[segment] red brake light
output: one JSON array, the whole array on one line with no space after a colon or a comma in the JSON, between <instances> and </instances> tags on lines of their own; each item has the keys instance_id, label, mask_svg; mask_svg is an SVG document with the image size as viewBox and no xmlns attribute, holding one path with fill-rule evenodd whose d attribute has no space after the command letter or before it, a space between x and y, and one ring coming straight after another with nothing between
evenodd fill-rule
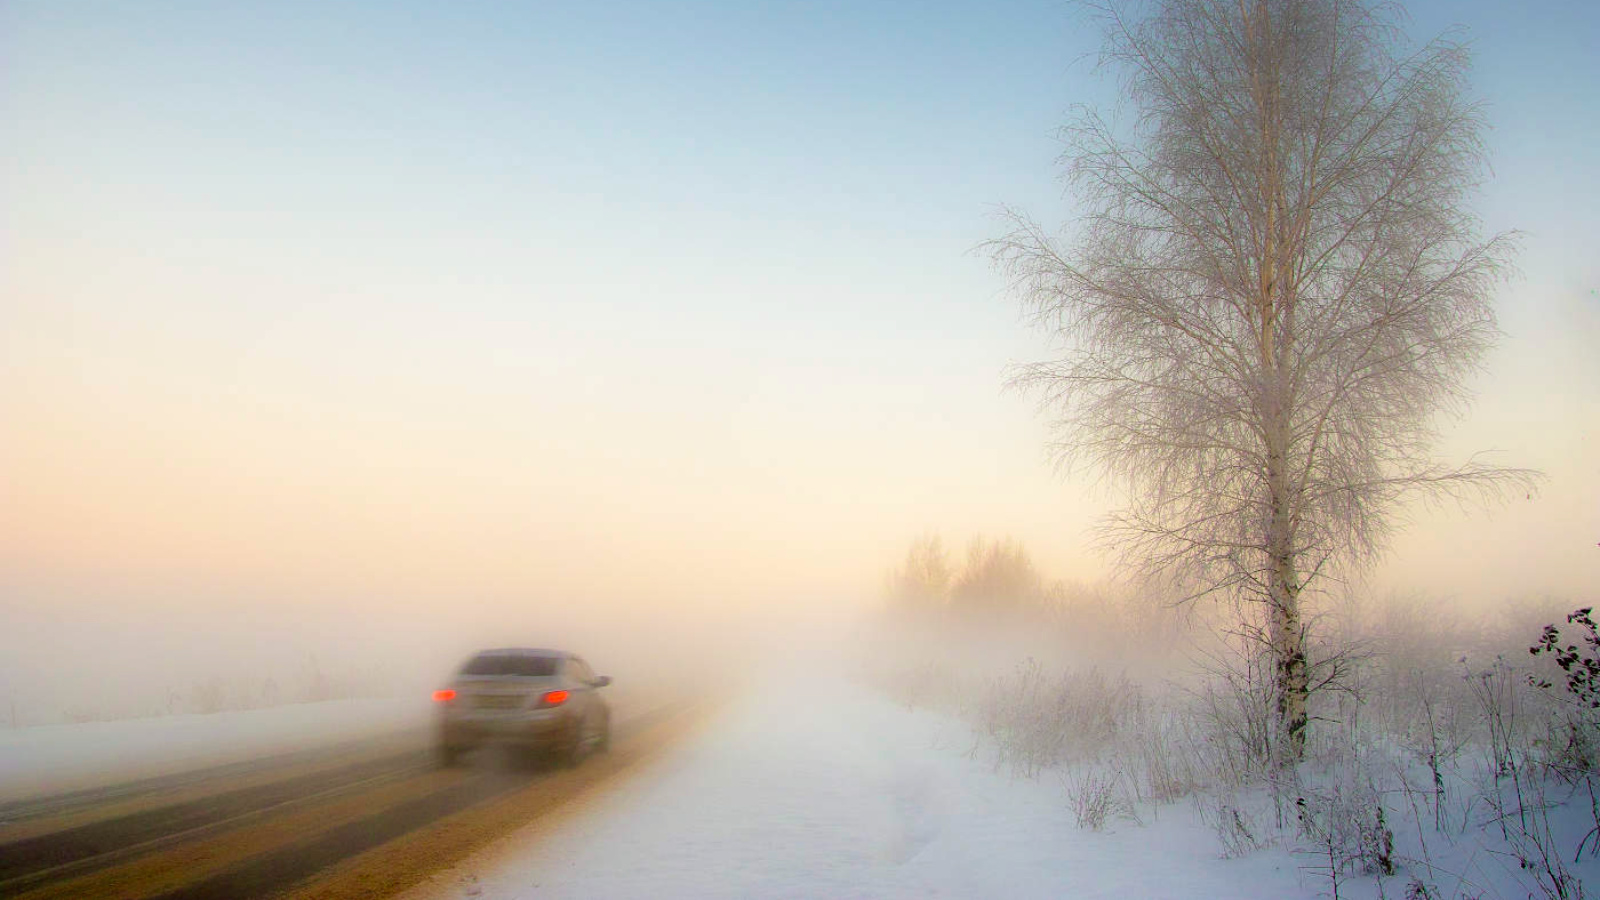
<instances>
[{"instance_id":1,"label":"red brake light","mask_svg":"<svg viewBox=\"0 0 1600 900\"><path fill-rule=\"evenodd\" d=\"M555 690L547 692L543 695L542 702L544 706L557 706L565 702L569 697L569 692L565 690Z\"/></svg>"},{"instance_id":2,"label":"red brake light","mask_svg":"<svg viewBox=\"0 0 1600 900\"><path fill-rule=\"evenodd\" d=\"M452 689L444 689L442 690L436 690L432 695L432 699L437 702L448 702L454 700L458 693Z\"/></svg>"}]
</instances>

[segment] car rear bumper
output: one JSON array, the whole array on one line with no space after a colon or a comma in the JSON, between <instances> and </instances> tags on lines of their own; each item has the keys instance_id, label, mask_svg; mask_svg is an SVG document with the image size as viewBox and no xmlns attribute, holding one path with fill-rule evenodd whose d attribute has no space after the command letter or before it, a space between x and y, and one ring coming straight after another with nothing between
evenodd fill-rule
<instances>
[{"instance_id":1,"label":"car rear bumper","mask_svg":"<svg viewBox=\"0 0 1600 900\"><path fill-rule=\"evenodd\" d=\"M489 714L445 716L439 724L439 739L442 744L454 747L472 746L487 743L495 743L522 746L547 746L558 745L572 738L573 720L563 711L550 710L511 714Z\"/></svg>"}]
</instances>

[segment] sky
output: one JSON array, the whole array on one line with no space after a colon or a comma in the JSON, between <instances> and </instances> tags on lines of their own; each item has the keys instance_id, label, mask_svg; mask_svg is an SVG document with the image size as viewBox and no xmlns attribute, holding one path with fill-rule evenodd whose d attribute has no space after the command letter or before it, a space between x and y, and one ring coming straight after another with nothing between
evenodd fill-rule
<instances>
[{"instance_id":1,"label":"sky","mask_svg":"<svg viewBox=\"0 0 1600 900\"><path fill-rule=\"evenodd\" d=\"M6 3L0 21L0 616L20 621L124 622L209 611L289 629L318 615L419 622L533 606L600 607L654 621L692 612L753 614L869 603L911 538L936 531L957 547L973 534L1017 536L1049 576L1089 581L1115 574L1088 532L1116 494L1051 471L1033 401L1002 390L1007 367L1045 352L975 245L999 233L998 203L1068 226L1074 208L1057 178L1055 131L1075 103L1114 104L1115 88L1092 67L1098 35L1061 2L460 4L186 3ZM1547 472L1545 491L1493 510L1414 510L1372 585L1485 603L1528 594L1591 595L1600 570L1600 203L1600 8L1578 0L1529 4L1413 2L1408 32L1422 38L1460 24L1477 49L1471 90L1487 103L1494 172L1478 205L1490 230L1522 229L1521 277L1497 296L1505 338L1477 382L1478 404L1444 431L1441 454L1457 461L1479 451Z\"/></svg>"}]
</instances>

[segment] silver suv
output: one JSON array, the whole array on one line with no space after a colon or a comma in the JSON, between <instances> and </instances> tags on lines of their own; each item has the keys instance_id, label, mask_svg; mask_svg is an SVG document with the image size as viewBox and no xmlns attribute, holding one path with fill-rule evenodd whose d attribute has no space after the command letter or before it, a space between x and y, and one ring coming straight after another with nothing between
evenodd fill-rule
<instances>
[{"instance_id":1,"label":"silver suv","mask_svg":"<svg viewBox=\"0 0 1600 900\"><path fill-rule=\"evenodd\" d=\"M441 765L456 765L462 754L488 742L547 753L572 766L589 753L607 750L610 740L610 710L599 690L612 682L608 676L596 676L584 659L562 650L513 648L484 651L469 659L446 688L433 693L438 711L437 754Z\"/></svg>"}]
</instances>

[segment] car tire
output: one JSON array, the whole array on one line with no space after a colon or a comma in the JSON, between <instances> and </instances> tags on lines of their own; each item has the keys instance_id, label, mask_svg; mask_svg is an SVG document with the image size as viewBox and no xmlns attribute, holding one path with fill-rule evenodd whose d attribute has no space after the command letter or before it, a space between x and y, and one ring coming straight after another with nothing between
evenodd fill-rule
<instances>
[{"instance_id":1,"label":"car tire","mask_svg":"<svg viewBox=\"0 0 1600 900\"><path fill-rule=\"evenodd\" d=\"M586 747L583 723L579 722L572 727L570 737L563 741L556 752L557 762L567 768L575 768L582 762Z\"/></svg>"},{"instance_id":2,"label":"car tire","mask_svg":"<svg viewBox=\"0 0 1600 900\"><path fill-rule=\"evenodd\" d=\"M460 765L462 755L465 749L459 746L447 744L438 744L435 751L435 760L439 768L452 768Z\"/></svg>"},{"instance_id":3,"label":"car tire","mask_svg":"<svg viewBox=\"0 0 1600 900\"><path fill-rule=\"evenodd\" d=\"M600 734L595 747L597 753L607 753L611 748L611 737L610 718L608 713L603 719Z\"/></svg>"}]
</instances>

